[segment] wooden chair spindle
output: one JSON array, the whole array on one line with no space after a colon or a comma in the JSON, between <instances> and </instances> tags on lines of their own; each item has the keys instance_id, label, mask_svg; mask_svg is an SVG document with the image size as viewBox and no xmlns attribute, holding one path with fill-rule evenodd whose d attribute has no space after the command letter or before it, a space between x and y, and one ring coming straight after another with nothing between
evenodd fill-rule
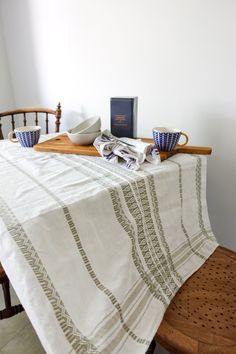
<instances>
[{"instance_id":1,"label":"wooden chair spindle","mask_svg":"<svg viewBox=\"0 0 236 354\"><path fill-rule=\"evenodd\" d=\"M35 123L37 127L38 124L38 112L35 112Z\"/></svg>"},{"instance_id":2,"label":"wooden chair spindle","mask_svg":"<svg viewBox=\"0 0 236 354\"><path fill-rule=\"evenodd\" d=\"M14 114L11 115L11 120L12 130L16 129L15 128L15 125Z\"/></svg>"},{"instance_id":3,"label":"wooden chair spindle","mask_svg":"<svg viewBox=\"0 0 236 354\"><path fill-rule=\"evenodd\" d=\"M23 113L23 118L24 116L23 122L25 127L27 124L26 113Z\"/></svg>"},{"instance_id":4,"label":"wooden chair spindle","mask_svg":"<svg viewBox=\"0 0 236 354\"><path fill-rule=\"evenodd\" d=\"M55 126L56 124L55 131L57 133L58 133L60 129L60 125L61 113L61 106L60 101L57 106L56 112L55 117L56 115L56 119Z\"/></svg>"},{"instance_id":5,"label":"wooden chair spindle","mask_svg":"<svg viewBox=\"0 0 236 354\"><path fill-rule=\"evenodd\" d=\"M49 131L48 126L48 120L49 122L48 117L48 113L46 113L46 133L47 135Z\"/></svg>"},{"instance_id":6,"label":"wooden chair spindle","mask_svg":"<svg viewBox=\"0 0 236 354\"><path fill-rule=\"evenodd\" d=\"M0 140L1 140L5 139L3 137L2 129L1 116L0 119Z\"/></svg>"}]
</instances>

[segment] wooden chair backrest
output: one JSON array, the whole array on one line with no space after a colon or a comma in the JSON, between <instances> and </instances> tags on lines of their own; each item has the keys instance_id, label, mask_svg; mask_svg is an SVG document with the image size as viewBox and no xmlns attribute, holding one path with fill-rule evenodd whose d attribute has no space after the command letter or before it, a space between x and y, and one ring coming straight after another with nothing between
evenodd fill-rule
<instances>
[{"instance_id":1,"label":"wooden chair backrest","mask_svg":"<svg viewBox=\"0 0 236 354\"><path fill-rule=\"evenodd\" d=\"M61 106L59 102L56 109L56 110L45 108L30 107L17 109L0 113L0 140L4 139L3 135L2 128L3 119L11 119L11 122L10 120L12 131L13 129L14 131L16 122L15 121L15 117L20 114L22 118L23 116L23 124L21 125L27 126L27 118L29 114L34 114L35 120L34 118L35 124L36 125L38 125L39 119L39 114L45 114L45 125L46 123L45 133L48 134L49 132L49 118L51 115L55 117L55 133L59 132L60 128L61 110Z\"/></svg>"}]
</instances>

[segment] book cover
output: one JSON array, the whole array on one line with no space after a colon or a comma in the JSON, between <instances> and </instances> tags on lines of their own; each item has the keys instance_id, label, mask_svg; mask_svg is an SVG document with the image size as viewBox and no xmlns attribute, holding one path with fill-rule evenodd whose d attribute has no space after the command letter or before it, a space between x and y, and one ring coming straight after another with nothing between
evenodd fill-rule
<instances>
[{"instance_id":1,"label":"book cover","mask_svg":"<svg viewBox=\"0 0 236 354\"><path fill-rule=\"evenodd\" d=\"M136 138L137 136L137 103L138 97L111 97L110 101L111 117L111 133L115 136L119 137L123 137Z\"/></svg>"}]
</instances>

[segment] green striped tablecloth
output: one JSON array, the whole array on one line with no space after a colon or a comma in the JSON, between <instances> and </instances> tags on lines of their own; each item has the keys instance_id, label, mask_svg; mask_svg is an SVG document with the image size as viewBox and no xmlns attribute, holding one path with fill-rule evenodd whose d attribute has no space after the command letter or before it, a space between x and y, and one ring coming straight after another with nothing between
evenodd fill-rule
<instances>
[{"instance_id":1,"label":"green striped tablecloth","mask_svg":"<svg viewBox=\"0 0 236 354\"><path fill-rule=\"evenodd\" d=\"M18 145L3 141L0 146L0 259L47 353L57 354L74 353L113 353L132 354L145 353L161 321L168 304L186 279L197 270L218 246L211 229L207 211L206 196L206 157L182 154L178 154L157 166L146 163L139 172L132 172L108 163L101 158L37 152L30 148L23 148Z\"/></svg>"}]
</instances>

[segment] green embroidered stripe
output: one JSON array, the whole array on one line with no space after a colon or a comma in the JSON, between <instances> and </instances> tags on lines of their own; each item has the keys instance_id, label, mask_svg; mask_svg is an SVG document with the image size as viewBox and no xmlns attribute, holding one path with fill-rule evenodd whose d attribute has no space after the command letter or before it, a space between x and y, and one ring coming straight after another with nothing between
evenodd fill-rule
<instances>
[{"instance_id":1,"label":"green embroidered stripe","mask_svg":"<svg viewBox=\"0 0 236 354\"><path fill-rule=\"evenodd\" d=\"M100 339L110 331L113 326L117 324L117 321L119 321L119 314L113 309L109 314L102 319L88 336L88 338L93 338L93 341L96 337L96 340ZM134 301L147 288L145 284L142 280L140 277L130 291L126 299L121 304L124 316L126 318L129 311L131 307L136 311L136 306L138 305Z\"/></svg>"},{"instance_id":2,"label":"green embroidered stripe","mask_svg":"<svg viewBox=\"0 0 236 354\"><path fill-rule=\"evenodd\" d=\"M135 204L135 197L137 194L139 201L139 206L137 202L134 207L137 211L133 215L136 219L136 223L140 222L139 223L138 230L141 236L143 235L145 239L141 239L141 243L144 249L148 252L150 250L152 258L154 263L150 263L149 259L147 259L148 263L149 261L150 271L157 269L161 272L161 276L165 278L167 283L170 287L169 296L178 289L169 271L167 260L161 249L152 218L151 213L150 205L147 194L145 183L143 179L138 181L135 183L131 183L131 187L128 193L124 192L124 198L129 193L133 193L131 190L134 190L133 198ZM127 196L127 206L129 202L129 198ZM148 249L148 244L150 244L149 250ZM141 221L143 217L143 223ZM146 231L145 233L144 228L145 227ZM162 267L164 270L163 272Z\"/></svg>"},{"instance_id":3,"label":"green embroidered stripe","mask_svg":"<svg viewBox=\"0 0 236 354\"><path fill-rule=\"evenodd\" d=\"M148 290L146 290L146 291L138 306L137 311L136 309L137 313L133 312L129 320L131 324L132 323L133 323L135 319L137 324L138 323L141 316L145 309L147 309L150 305L151 301L153 298L150 294ZM119 331L106 347L105 350L101 350L101 354L105 354L110 353L112 352L112 348L116 347L117 350L116 353L124 353L120 351L127 339L127 337L125 338L122 332L122 328ZM123 342L122 344L122 340L123 338ZM138 317L137 315L138 312Z\"/></svg>"},{"instance_id":4,"label":"green embroidered stripe","mask_svg":"<svg viewBox=\"0 0 236 354\"><path fill-rule=\"evenodd\" d=\"M160 238L165 250L167 259L168 259L168 264L173 274L180 284L181 285L183 284L183 280L182 278L177 271L175 267L173 259L175 257L171 256L170 250L168 244L165 239L164 231L160 215L159 208L159 203L155 186L154 177L153 175L148 175L147 177L149 185L151 198L152 198L152 204L154 213L155 220L159 233Z\"/></svg>"},{"instance_id":5,"label":"green embroidered stripe","mask_svg":"<svg viewBox=\"0 0 236 354\"><path fill-rule=\"evenodd\" d=\"M151 206L154 215L155 223L159 232L161 242L164 248L166 254L166 258L162 256L162 263L165 268L169 267L172 273L181 285L183 281L181 277L175 269L173 260L171 256L169 247L165 239L164 232L159 212L158 201L154 180L154 176L149 173L145 174L148 181L148 186L150 191L151 201ZM127 170L119 168L115 165L109 164L105 161L103 159L99 159L97 163L101 165L105 169L122 176L126 181L128 177L132 181L136 181L138 174L132 171ZM156 234L151 236L155 238L153 240L155 247L157 255L161 247L159 241L159 237L156 237ZM148 209L149 214L148 218L151 219L150 207L150 203L147 203L147 197L144 204ZM134 186L136 192L137 190L136 186ZM140 193L135 193L138 195Z\"/></svg>"},{"instance_id":6,"label":"green embroidered stripe","mask_svg":"<svg viewBox=\"0 0 236 354\"><path fill-rule=\"evenodd\" d=\"M189 250L188 243L188 242L187 240L179 244L179 246L175 249L173 251L173 257L175 263L176 258L179 258L180 254L184 253L186 249L186 245ZM191 237L191 241L193 245L197 240L203 238L203 233L200 231ZM209 231L211 231L210 228Z\"/></svg>"},{"instance_id":7,"label":"green embroidered stripe","mask_svg":"<svg viewBox=\"0 0 236 354\"><path fill-rule=\"evenodd\" d=\"M182 166L176 161L169 159L173 164L177 165L178 169L179 177L179 192L181 208L181 227L184 235L192 252L200 258L204 260L206 260L206 257L205 257L201 254L194 248L192 247L191 240L186 229L184 225L183 218L183 195L182 176Z\"/></svg>"},{"instance_id":8,"label":"green embroidered stripe","mask_svg":"<svg viewBox=\"0 0 236 354\"><path fill-rule=\"evenodd\" d=\"M139 245L141 251L146 264L150 271L154 276L156 280L160 285L162 290L167 297L170 298L173 296L173 292L176 292L178 288L174 282L172 277L166 266L165 269L165 274L161 272L162 263L164 264L164 256L162 252L159 244L158 244L154 226L150 214L150 210L145 188L145 183L143 179L136 182L131 182L130 184L122 185L122 189L126 204L137 225L137 233ZM154 245L156 253L156 257L152 249L152 248L148 246L148 241L151 236L152 246ZM136 194L139 196L141 203L141 208L137 202L133 190L136 190ZM168 286L169 284L171 288L171 291ZM146 230L143 229L146 225ZM136 187L137 182L137 189Z\"/></svg>"},{"instance_id":9,"label":"green embroidered stripe","mask_svg":"<svg viewBox=\"0 0 236 354\"><path fill-rule=\"evenodd\" d=\"M178 262L185 259L185 257L189 255L189 251L192 255L192 250L188 247L188 243L186 240L182 245L181 250L180 248L178 252L175 252L175 257L174 259L175 267L177 267L177 262ZM194 247L200 242L198 241L202 241L204 237L203 236L201 233L199 234L198 234L197 238L191 238L191 242L193 248ZM197 246L196 248L198 248ZM186 250L187 248L187 252Z\"/></svg>"},{"instance_id":10,"label":"green embroidered stripe","mask_svg":"<svg viewBox=\"0 0 236 354\"><path fill-rule=\"evenodd\" d=\"M108 190L113 206L113 207L117 220L128 235L131 241L132 249L132 258L136 268L144 282L145 282L149 289L152 294L167 307L168 304L164 297L160 291L160 284L154 283L143 266L137 250L135 238L135 231L132 225L124 212L120 198L116 188L110 187ZM60 156L60 161L66 159L67 164L69 164L76 169L81 173L87 173L88 176L97 176L93 174L97 171L101 173L101 169L96 165L91 164L89 160L83 158L84 164L78 167L72 163L73 157L69 159L67 156ZM111 185L110 181L121 182L114 174L109 174L109 181L105 177L104 180L99 179L97 182L104 187L108 187L109 183ZM86 167L90 170L87 172L82 168Z\"/></svg>"},{"instance_id":11,"label":"green embroidered stripe","mask_svg":"<svg viewBox=\"0 0 236 354\"><path fill-rule=\"evenodd\" d=\"M168 298L173 297L173 293L177 291L179 287L175 284L167 266L167 262L161 250L152 220L150 212L150 207L147 195L145 184L143 177L137 176L136 177L134 182L129 183L126 176L122 176L123 183L121 183L121 186L126 204L137 225L139 246L146 264L148 268L155 278L157 282L161 287L161 289ZM118 203L114 203L114 196L112 197L114 210L117 216L118 215L117 219L120 220L120 216L119 213L123 210L122 206L117 210ZM114 178L114 174L113 172L109 178ZM139 206L135 199L139 198ZM111 165L107 164L104 168L110 166ZM108 170L106 169L106 172L111 172ZM118 193L116 198L119 198ZM163 266L164 271L161 270ZM129 220L127 224L130 224ZM171 291L169 288L170 285Z\"/></svg>"},{"instance_id":12,"label":"green embroidered stripe","mask_svg":"<svg viewBox=\"0 0 236 354\"><path fill-rule=\"evenodd\" d=\"M174 273L180 284L182 284L182 279L179 275L174 268L173 261L171 256L169 247L165 239L164 232L161 221L158 204L158 200L155 188L154 177L148 173L144 175L148 181L148 186L150 193L152 205L150 207L150 203L147 202L147 198L143 204L148 211L150 211L152 206L154 213L155 223L156 223L164 249L166 252L168 261L167 263L166 258L163 261L165 266L169 266L172 272ZM103 159L99 159L97 163L101 165L104 169L122 176L123 179L136 182L138 174L132 171L127 170L119 168L115 165L109 164L105 161ZM159 242L159 238L157 238L155 233L155 242ZM138 187L134 186L134 191L137 192L137 188ZM151 218L151 211L149 214L149 218ZM138 196L140 193L134 193ZM161 247L160 245L159 243L159 247Z\"/></svg>"},{"instance_id":13,"label":"green embroidered stripe","mask_svg":"<svg viewBox=\"0 0 236 354\"><path fill-rule=\"evenodd\" d=\"M76 243L79 252L81 256L89 275L99 290L103 292L108 298L112 304L117 310L120 316L120 321L124 329L129 335L131 338L139 343L144 343L149 344L149 341L143 338L139 338L127 325L124 320L122 310L120 305L118 301L111 291L102 284L96 275L90 263L87 255L83 247L78 234L76 227L72 218L70 214L69 209L59 198L35 178L22 169L17 165L9 160L1 154L2 158L15 168L25 175L35 183L56 201L61 207L63 211L66 220Z\"/></svg>"},{"instance_id":14,"label":"green embroidered stripe","mask_svg":"<svg viewBox=\"0 0 236 354\"><path fill-rule=\"evenodd\" d=\"M160 301L167 307L167 302L164 297L160 291L160 284L156 283L150 279L146 271L145 271L137 251L135 237L135 231L132 224L129 221L126 215L123 210L117 191L114 189L109 189L110 195L112 201L115 214L118 221L124 230L128 235L131 241L132 247L132 258L137 270L144 281L148 287L153 296L154 296Z\"/></svg>"},{"instance_id":15,"label":"green embroidered stripe","mask_svg":"<svg viewBox=\"0 0 236 354\"><path fill-rule=\"evenodd\" d=\"M183 266L186 261L190 258L191 258L192 254L192 250L189 248L188 247L188 252L185 252L184 256L175 261L175 265L178 269L179 266ZM193 246L196 250L197 251L204 248L203 246L207 241L207 240L204 236L197 241L198 242L192 243Z\"/></svg>"},{"instance_id":16,"label":"green embroidered stripe","mask_svg":"<svg viewBox=\"0 0 236 354\"><path fill-rule=\"evenodd\" d=\"M139 245L147 265L154 276L156 277L156 270L161 273L157 281L160 282L160 276L164 276L167 284L171 287L171 291L167 288L165 282L163 284L165 294L169 297L178 290L179 286L176 285L170 272L168 262L172 263L170 267L180 284L182 284L182 280L174 268L173 261L170 256L170 252L166 242L164 241L163 228L162 231L162 239L165 250L169 258L164 256L157 236L152 218L149 200L148 201L147 191L144 179L139 176L120 168L115 171L113 165L107 163L100 159L97 163L102 165L105 170L122 176L122 178L126 181L127 185L122 184L122 189L126 204L136 222L138 231L139 241ZM150 193L153 197L154 188L153 187ZM152 199L152 203L154 204L154 199ZM163 266L164 272L161 270Z\"/></svg>"},{"instance_id":17,"label":"green embroidered stripe","mask_svg":"<svg viewBox=\"0 0 236 354\"><path fill-rule=\"evenodd\" d=\"M200 228L205 236L205 237L209 238L209 236L204 225L203 217L202 212L202 205L201 200L202 200L201 196L202 192L201 183L201 177L202 171L201 173L202 167L202 161L200 157L198 156L193 155L193 157L197 159L196 171L196 175L195 179L196 183L196 191L198 203L198 216Z\"/></svg>"},{"instance_id":18,"label":"green embroidered stripe","mask_svg":"<svg viewBox=\"0 0 236 354\"><path fill-rule=\"evenodd\" d=\"M199 224L201 232L205 235L206 238L210 239L215 240L215 237L209 235L209 231L211 231L211 229L208 229L208 231L204 225L202 210L202 196L201 198L202 192L202 185L201 187L202 181L201 177L202 173L202 159L200 156L196 155L191 155L191 157L197 160L196 167L195 179L196 193L198 205L198 216Z\"/></svg>"},{"instance_id":19,"label":"green embroidered stripe","mask_svg":"<svg viewBox=\"0 0 236 354\"><path fill-rule=\"evenodd\" d=\"M30 266L36 277L42 289L50 303L53 309L58 322L68 341L76 352L77 353L98 353L97 348L92 344L88 340L76 327L66 310L62 301L44 267L40 258L19 222L4 200L0 196L0 215L9 233L12 237Z\"/></svg>"}]
</instances>

